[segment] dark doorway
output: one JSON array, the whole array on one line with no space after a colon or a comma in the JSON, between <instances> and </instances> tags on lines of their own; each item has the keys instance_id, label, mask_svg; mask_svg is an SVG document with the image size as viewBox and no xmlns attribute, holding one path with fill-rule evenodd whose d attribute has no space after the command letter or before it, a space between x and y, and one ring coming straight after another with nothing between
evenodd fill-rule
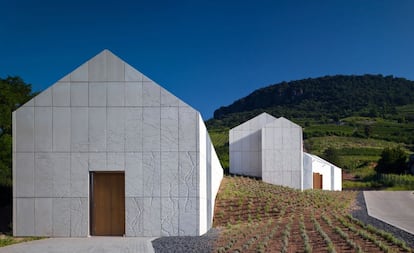
<instances>
[{"instance_id":1,"label":"dark doorway","mask_svg":"<svg viewBox=\"0 0 414 253\"><path fill-rule=\"evenodd\" d=\"M91 184L91 230L91 235L100 236L121 236L125 234L125 178L123 172L91 172L90 176Z\"/></svg>"},{"instance_id":2,"label":"dark doorway","mask_svg":"<svg viewBox=\"0 0 414 253\"><path fill-rule=\"evenodd\" d=\"M322 189L323 178L322 174L317 173L313 173L313 189Z\"/></svg>"}]
</instances>

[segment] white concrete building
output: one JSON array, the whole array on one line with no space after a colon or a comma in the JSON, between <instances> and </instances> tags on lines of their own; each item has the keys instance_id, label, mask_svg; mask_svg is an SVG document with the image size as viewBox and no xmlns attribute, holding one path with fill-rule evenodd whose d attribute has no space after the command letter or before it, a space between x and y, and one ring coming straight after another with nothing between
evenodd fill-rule
<instances>
[{"instance_id":1,"label":"white concrete building","mask_svg":"<svg viewBox=\"0 0 414 253\"><path fill-rule=\"evenodd\" d=\"M276 118L266 113L262 113L256 117L245 122L231 129L229 133L230 173L237 174L254 176L255 177L262 177L262 128L267 124L274 121Z\"/></svg>"},{"instance_id":2,"label":"white concrete building","mask_svg":"<svg viewBox=\"0 0 414 253\"><path fill-rule=\"evenodd\" d=\"M264 182L291 187L302 190L319 187L319 184L313 184L314 180L324 184L319 188L328 190L341 190L341 169L331 164L316 156L308 154L303 152L303 145L302 128L298 125L282 117L276 118L266 113L263 113L231 129L229 133L230 173L257 177L261 177Z\"/></svg>"},{"instance_id":3,"label":"white concrete building","mask_svg":"<svg viewBox=\"0 0 414 253\"><path fill-rule=\"evenodd\" d=\"M304 189L320 189L327 190L342 191L342 170L338 167L319 157L305 152L303 154L304 180Z\"/></svg>"},{"instance_id":4,"label":"white concrete building","mask_svg":"<svg viewBox=\"0 0 414 253\"><path fill-rule=\"evenodd\" d=\"M202 235L212 226L215 198L222 178L223 172L200 113L170 93L107 50L104 50L15 111L13 115L13 234L19 236L84 237L92 235L161 236L186 235Z\"/></svg>"}]
</instances>

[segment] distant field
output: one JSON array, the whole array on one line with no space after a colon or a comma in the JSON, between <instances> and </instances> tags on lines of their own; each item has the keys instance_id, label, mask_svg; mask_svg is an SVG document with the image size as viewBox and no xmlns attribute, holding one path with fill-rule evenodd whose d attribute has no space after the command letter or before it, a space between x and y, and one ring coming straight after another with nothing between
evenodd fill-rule
<instances>
[{"instance_id":1,"label":"distant field","mask_svg":"<svg viewBox=\"0 0 414 253\"><path fill-rule=\"evenodd\" d=\"M357 193L351 191L337 192L332 192L313 190L303 192L284 187L267 184L257 180L240 177L224 177L216 201L214 220L214 227L218 228L221 232L215 246L215 252L412 252L413 249L409 248L404 242L381 230L365 224L348 214Z\"/></svg>"}]
</instances>

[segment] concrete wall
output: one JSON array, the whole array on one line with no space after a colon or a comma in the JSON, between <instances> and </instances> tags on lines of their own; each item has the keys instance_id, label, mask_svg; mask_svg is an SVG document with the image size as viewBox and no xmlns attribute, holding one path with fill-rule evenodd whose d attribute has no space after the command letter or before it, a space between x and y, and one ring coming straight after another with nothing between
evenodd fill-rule
<instances>
[{"instance_id":1,"label":"concrete wall","mask_svg":"<svg viewBox=\"0 0 414 253\"><path fill-rule=\"evenodd\" d=\"M251 119L234 128L229 131L229 141L230 163L230 173L236 174L253 176L258 177L262 177L262 137L261 130L266 124L275 120L276 118L266 113L263 113Z\"/></svg>"},{"instance_id":2,"label":"concrete wall","mask_svg":"<svg viewBox=\"0 0 414 253\"><path fill-rule=\"evenodd\" d=\"M106 49L21 107L13 113L13 202L14 236L46 236L83 237L89 235L89 172L94 171L125 171L126 236L200 235L211 227L209 213L214 205L215 191L204 189L220 183L223 174L211 175L221 169L199 113L108 51Z\"/></svg>"},{"instance_id":3,"label":"concrete wall","mask_svg":"<svg viewBox=\"0 0 414 253\"><path fill-rule=\"evenodd\" d=\"M302 128L290 121L282 117L281 117L266 125L262 130L261 136L262 140L262 181L273 184L286 186L303 190L303 175L302 138Z\"/></svg>"}]
</instances>

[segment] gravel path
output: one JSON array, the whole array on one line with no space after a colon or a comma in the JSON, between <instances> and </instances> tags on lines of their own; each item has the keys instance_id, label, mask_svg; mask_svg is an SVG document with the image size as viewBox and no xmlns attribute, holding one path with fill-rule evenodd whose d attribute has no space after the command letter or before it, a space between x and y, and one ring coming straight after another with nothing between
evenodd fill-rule
<instances>
[{"instance_id":1,"label":"gravel path","mask_svg":"<svg viewBox=\"0 0 414 253\"><path fill-rule=\"evenodd\" d=\"M396 237L400 239L405 241L409 246L414 248L414 235L407 232L377 219L368 215L365 199L362 191L358 193L357 198L356 208L351 212L352 216L358 219L367 224L370 224L375 227L383 230L387 232L392 233Z\"/></svg>"},{"instance_id":2,"label":"gravel path","mask_svg":"<svg viewBox=\"0 0 414 253\"><path fill-rule=\"evenodd\" d=\"M209 253L213 251L214 243L218 236L220 232L216 229L212 228L207 233L202 236L181 236L163 237L153 240L152 243L155 253L176 253L174 252L181 253L190 252L205 253Z\"/></svg>"}]
</instances>

